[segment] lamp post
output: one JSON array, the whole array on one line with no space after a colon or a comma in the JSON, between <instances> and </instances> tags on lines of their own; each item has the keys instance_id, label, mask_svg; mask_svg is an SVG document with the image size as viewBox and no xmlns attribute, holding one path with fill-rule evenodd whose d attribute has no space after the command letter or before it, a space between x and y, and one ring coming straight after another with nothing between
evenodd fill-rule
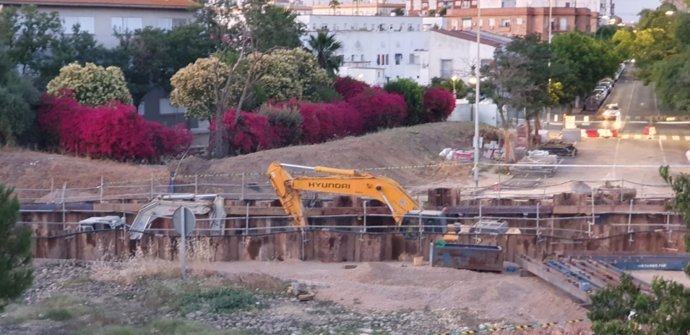
<instances>
[{"instance_id":1,"label":"lamp post","mask_svg":"<svg viewBox=\"0 0 690 335\"><path fill-rule=\"evenodd\" d=\"M477 35L476 39L477 47L477 61L475 71L476 82L475 87L475 104L474 119L475 123L474 146L474 159L473 174L475 186L477 189L479 185L479 136L480 138L479 129L479 112L480 90L480 68L481 64L480 55L480 36L481 32L480 28L481 12L480 0L477 0Z\"/></svg>"}]
</instances>

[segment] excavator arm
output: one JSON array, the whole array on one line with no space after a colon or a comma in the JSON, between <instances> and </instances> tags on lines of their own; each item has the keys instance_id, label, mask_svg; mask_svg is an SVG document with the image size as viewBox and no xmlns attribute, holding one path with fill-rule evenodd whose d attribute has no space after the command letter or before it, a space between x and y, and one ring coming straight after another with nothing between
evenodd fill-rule
<instances>
[{"instance_id":1,"label":"excavator arm","mask_svg":"<svg viewBox=\"0 0 690 335\"><path fill-rule=\"evenodd\" d=\"M311 167L273 162L269 166L267 173L270 181L286 213L292 217L295 225L306 226L306 221L302 204L300 192L307 191L348 195L374 199L378 200L386 204L392 212L392 217L399 226L408 212L419 209L418 205L396 181L385 177L375 176L357 171L324 167ZM304 169L323 174L330 175L321 177L304 176L294 177L285 169L286 167Z\"/></svg>"}]
</instances>

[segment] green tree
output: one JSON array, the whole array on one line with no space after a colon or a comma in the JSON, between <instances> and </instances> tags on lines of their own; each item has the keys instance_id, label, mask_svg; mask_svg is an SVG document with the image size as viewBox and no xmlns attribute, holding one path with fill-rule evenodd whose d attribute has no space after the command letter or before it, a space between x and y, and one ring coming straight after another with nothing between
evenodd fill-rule
<instances>
[{"instance_id":1,"label":"green tree","mask_svg":"<svg viewBox=\"0 0 690 335\"><path fill-rule=\"evenodd\" d=\"M529 121L534 120L535 126L534 133L537 137L540 126L539 123L539 115L544 108L553 104L553 98L549 93L549 82L551 75L549 63L551 58L549 45L541 40L540 36L534 34L530 34L523 37L516 37L509 43L505 46L505 51L519 55L526 61L523 64L525 77L518 80L523 84L511 87L510 94L510 106L518 110L525 110L527 123L528 142L531 147L532 141Z\"/></svg>"},{"instance_id":2,"label":"green tree","mask_svg":"<svg viewBox=\"0 0 690 335\"><path fill-rule=\"evenodd\" d=\"M321 88L332 86L332 80L324 69L319 67L316 57L300 48L293 49L277 49L266 55L253 55L253 57L261 57L258 63L256 87L261 87L264 91L267 98L277 101L284 101L294 98L301 100L319 101Z\"/></svg>"},{"instance_id":3,"label":"green tree","mask_svg":"<svg viewBox=\"0 0 690 335\"><path fill-rule=\"evenodd\" d=\"M11 61L19 66L21 74L36 76L43 62L49 57L51 45L58 40L62 32L62 25L56 12L49 13L39 12L35 6L23 6L19 7L9 7L0 11L0 44L4 44L8 49Z\"/></svg>"},{"instance_id":4,"label":"green tree","mask_svg":"<svg viewBox=\"0 0 690 335\"><path fill-rule=\"evenodd\" d=\"M35 81L38 88L45 88L49 81L59 75L60 69L68 64L76 62L82 64L89 63L95 63L99 64L103 62L106 56L107 50L100 44L96 42L93 35L85 31L80 30L80 26L73 26L70 34L61 33L57 40L53 41L50 47L50 57L40 64L37 69L40 74Z\"/></svg>"},{"instance_id":5,"label":"green tree","mask_svg":"<svg viewBox=\"0 0 690 335\"><path fill-rule=\"evenodd\" d=\"M438 77L431 78L431 86L438 86L442 87L451 92L455 91L456 99L464 97L467 95L470 89L462 80L456 79L455 80L451 79L446 79Z\"/></svg>"},{"instance_id":6,"label":"green tree","mask_svg":"<svg viewBox=\"0 0 690 335\"><path fill-rule=\"evenodd\" d=\"M310 52L316 56L319 66L327 71L329 75L334 76L338 70L342 63L342 57L338 56L337 53L342 47L341 43L335 39L335 35L323 30L319 30L315 37L313 34L309 38L308 43Z\"/></svg>"},{"instance_id":7,"label":"green tree","mask_svg":"<svg viewBox=\"0 0 690 335\"><path fill-rule=\"evenodd\" d=\"M17 72L15 64L11 61L11 57L5 47L0 44L0 144L14 145L16 137L31 127L34 119L34 115L31 106L38 102L39 93L32 85L29 81L21 77Z\"/></svg>"},{"instance_id":8,"label":"green tree","mask_svg":"<svg viewBox=\"0 0 690 335\"><path fill-rule=\"evenodd\" d=\"M22 292L31 286L32 282L32 273L31 264L32 260L31 241L31 230L27 227L20 227L16 225L19 217L19 203L12 189L0 184L0 312L12 300L20 296Z\"/></svg>"},{"instance_id":9,"label":"green tree","mask_svg":"<svg viewBox=\"0 0 690 335\"><path fill-rule=\"evenodd\" d=\"M249 5L245 5L244 14L247 26L249 26L252 38L253 51L266 52L276 48L285 48L290 49L302 46L300 38L305 32L305 26L296 20L297 15L290 10L285 8L267 4L267 0L248 0Z\"/></svg>"},{"instance_id":10,"label":"green tree","mask_svg":"<svg viewBox=\"0 0 690 335\"><path fill-rule=\"evenodd\" d=\"M170 30L166 30L150 27L118 35L119 45L109 52L108 62L122 68L129 89L132 94L134 103L138 104L145 94L155 88L163 88L167 93L172 90L170 79L177 71L200 58L207 57L215 50L214 42L206 35L203 26L196 24L175 26Z\"/></svg>"},{"instance_id":11,"label":"green tree","mask_svg":"<svg viewBox=\"0 0 690 335\"><path fill-rule=\"evenodd\" d=\"M123 73L119 68L111 66L106 68L89 63L84 66L74 63L66 66L61 69L59 75L49 82L47 86L48 93L55 95L60 94L63 90L67 89L72 91L77 101L83 104L94 106L104 105L109 103L113 100L117 100L123 103L132 103L132 98L127 88Z\"/></svg>"},{"instance_id":12,"label":"green tree","mask_svg":"<svg viewBox=\"0 0 690 335\"><path fill-rule=\"evenodd\" d=\"M173 89L169 98L173 104L186 107L188 117L211 120L214 115L215 111L219 108L218 91L228 80L232 70L230 66L217 57L199 58L193 63L181 69L171 78L171 82ZM234 100L238 99L241 89L237 84L237 82L233 82L234 85L229 89L231 97L229 99ZM224 106L227 110L228 105Z\"/></svg>"},{"instance_id":13,"label":"green tree","mask_svg":"<svg viewBox=\"0 0 690 335\"><path fill-rule=\"evenodd\" d=\"M420 116L423 111L423 99L424 89L414 81L410 79L400 79L388 82L384 85L384 89L388 92L398 93L403 96L407 105L408 111L406 123L408 125L413 125L418 124L422 121Z\"/></svg>"},{"instance_id":14,"label":"green tree","mask_svg":"<svg viewBox=\"0 0 690 335\"><path fill-rule=\"evenodd\" d=\"M341 4L340 3L338 0L330 0L329 4L328 5L333 11L333 15L337 14L336 13L336 9L340 7Z\"/></svg>"},{"instance_id":15,"label":"green tree","mask_svg":"<svg viewBox=\"0 0 690 335\"><path fill-rule=\"evenodd\" d=\"M621 59L607 43L578 32L572 32L556 35L552 40L551 46L552 56L552 78L556 81L561 82L564 88L561 103L578 106L581 99L586 97L600 79L613 75L619 66Z\"/></svg>"}]
</instances>

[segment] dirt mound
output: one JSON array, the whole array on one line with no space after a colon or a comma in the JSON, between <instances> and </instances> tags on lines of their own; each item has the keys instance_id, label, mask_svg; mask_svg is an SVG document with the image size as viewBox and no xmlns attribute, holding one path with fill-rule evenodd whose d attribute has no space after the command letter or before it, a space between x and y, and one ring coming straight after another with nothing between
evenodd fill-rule
<instances>
[{"instance_id":1,"label":"dirt mound","mask_svg":"<svg viewBox=\"0 0 690 335\"><path fill-rule=\"evenodd\" d=\"M36 152L18 149L0 149L0 181L19 188L60 188L66 182L68 188L92 188L99 185L102 177L108 182L125 182L168 178L170 171L177 171L178 175L247 173L265 182L264 172L270 162L275 161L297 164L357 169L373 169L372 174L389 176L403 185L419 185L451 179L459 183L468 175L469 167L446 166L442 167L434 165L443 162L438 153L445 147L459 148L471 146L472 125L466 123L444 122L386 130L373 134L357 137L350 137L318 145L304 145L263 151L247 155L213 160L209 160L193 157L163 165L140 165ZM430 164L435 166L421 167Z\"/></svg>"}]
</instances>

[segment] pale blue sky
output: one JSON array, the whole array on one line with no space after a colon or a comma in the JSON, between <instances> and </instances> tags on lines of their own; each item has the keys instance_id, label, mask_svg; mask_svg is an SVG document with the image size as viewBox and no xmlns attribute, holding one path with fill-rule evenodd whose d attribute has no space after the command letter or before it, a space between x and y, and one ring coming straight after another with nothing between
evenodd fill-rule
<instances>
[{"instance_id":1,"label":"pale blue sky","mask_svg":"<svg viewBox=\"0 0 690 335\"><path fill-rule=\"evenodd\" d=\"M661 1L657 0L614 0L615 6L615 14L623 19L624 22L636 22L640 19L637 15L642 9L647 8L653 9L659 6Z\"/></svg>"}]
</instances>

